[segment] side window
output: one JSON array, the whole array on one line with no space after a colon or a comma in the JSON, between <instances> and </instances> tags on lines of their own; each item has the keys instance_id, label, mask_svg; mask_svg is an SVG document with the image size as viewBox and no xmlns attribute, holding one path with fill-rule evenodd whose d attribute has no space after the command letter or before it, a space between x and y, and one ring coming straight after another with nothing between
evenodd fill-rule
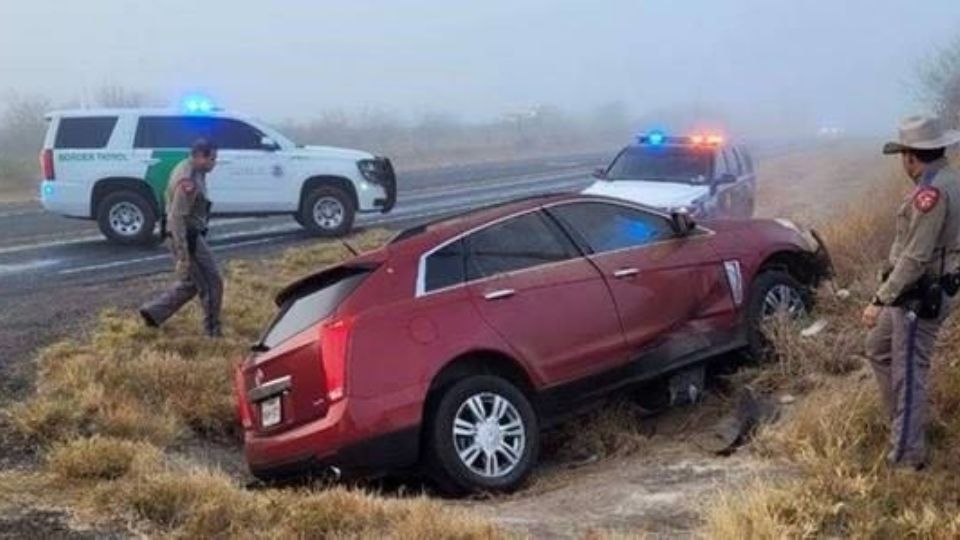
<instances>
[{"instance_id":1,"label":"side window","mask_svg":"<svg viewBox=\"0 0 960 540\"><path fill-rule=\"evenodd\" d=\"M730 163L733 169L732 172L739 176L745 174L745 169L742 162L740 155L740 151L735 148L731 148L727 151L729 151L731 158Z\"/></svg>"},{"instance_id":2,"label":"side window","mask_svg":"<svg viewBox=\"0 0 960 540\"><path fill-rule=\"evenodd\" d=\"M425 263L424 291L427 292L459 284L465 282L465 259L463 249L463 242L458 240L429 255Z\"/></svg>"},{"instance_id":3,"label":"side window","mask_svg":"<svg viewBox=\"0 0 960 540\"><path fill-rule=\"evenodd\" d=\"M190 148L197 139L204 138L211 138L209 118L200 117L174 116L152 117L146 116L139 119L134 141L134 148L160 148L181 149Z\"/></svg>"},{"instance_id":4,"label":"side window","mask_svg":"<svg viewBox=\"0 0 960 540\"><path fill-rule=\"evenodd\" d=\"M596 253L646 245L671 238L676 235L668 219L661 216L621 205L590 202L592 203L575 203L554 207L548 210L583 239L582 240Z\"/></svg>"},{"instance_id":5,"label":"side window","mask_svg":"<svg viewBox=\"0 0 960 540\"><path fill-rule=\"evenodd\" d=\"M563 235L538 212L532 212L488 227L465 238L466 260L466 279L471 280L569 259L578 255L576 249Z\"/></svg>"},{"instance_id":6,"label":"side window","mask_svg":"<svg viewBox=\"0 0 960 540\"><path fill-rule=\"evenodd\" d=\"M715 172L714 177L718 178L724 174L732 172L728 159L728 155L726 150L718 149L715 154Z\"/></svg>"},{"instance_id":7,"label":"side window","mask_svg":"<svg viewBox=\"0 0 960 540\"><path fill-rule=\"evenodd\" d=\"M211 120L211 133L210 137L220 149L257 150L263 149L261 142L263 135L260 131L246 123L232 119L216 118Z\"/></svg>"},{"instance_id":8,"label":"side window","mask_svg":"<svg viewBox=\"0 0 960 540\"><path fill-rule=\"evenodd\" d=\"M134 148L189 148L197 139L206 138L222 149L239 149L244 150L261 149L262 134L255 128L243 122L233 119L196 116L175 116L153 117L140 117L135 135Z\"/></svg>"},{"instance_id":9,"label":"side window","mask_svg":"<svg viewBox=\"0 0 960 540\"><path fill-rule=\"evenodd\" d=\"M741 149L741 154L744 166L745 173L752 173L754 170L754 165L751 157L748 151Z\"/></svg>"},{"instance_id":10,"label":"side window","mask_svg":"<svg viewBox=\"0 0 960 540\"><path fill-rule=\"evenodd\" d=\"M106 147L118 119L114 116L111 117L89 117L61 118L59 124L53 147L59 149L94 149Z\"/></svg>"}]
</instances>

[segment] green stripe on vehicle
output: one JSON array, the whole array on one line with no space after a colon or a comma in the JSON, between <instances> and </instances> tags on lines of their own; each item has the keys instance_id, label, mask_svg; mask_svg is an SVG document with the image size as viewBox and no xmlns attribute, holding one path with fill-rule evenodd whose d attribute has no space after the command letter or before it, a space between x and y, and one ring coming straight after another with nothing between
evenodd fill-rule
<instances>
[{"instance_id":1,"label":"green stripe on vehicle","mask_svg":"<svg viewBox=\"0 0 960 540\"><path fill-rule=\"evenodd\" d=\"M150 185L162 212L165 206L165 195L172 171L180 162L188 157L189 152L186 150L154 150L150 158L156 161L148 167L145 177L147 182Z\"/></svg>"}]
</instances>

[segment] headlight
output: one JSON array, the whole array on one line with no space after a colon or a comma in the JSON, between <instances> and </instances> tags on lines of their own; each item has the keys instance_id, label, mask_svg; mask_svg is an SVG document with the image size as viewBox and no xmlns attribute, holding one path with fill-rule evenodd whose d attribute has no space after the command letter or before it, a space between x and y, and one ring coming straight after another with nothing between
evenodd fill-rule
<instances>
[{"instance_id":1,"label":"headlight","mask_svg":"<svg viewBox=\"0 0 960 540\"><path fill-rule=\"evenodd\" d=\"M370 159L366 159L357 161L357 165L359 170L366 180L375 183L380 183L381 179L381 169L378 161Z\"/></svg>"}]
</instances>

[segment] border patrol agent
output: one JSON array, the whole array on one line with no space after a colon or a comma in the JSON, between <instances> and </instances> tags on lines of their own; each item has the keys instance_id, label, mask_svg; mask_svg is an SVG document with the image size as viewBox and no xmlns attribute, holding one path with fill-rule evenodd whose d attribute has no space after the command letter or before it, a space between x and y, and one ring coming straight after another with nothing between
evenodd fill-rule
<instances>
[{"instance_id":1,"label":"border patrol agent","mask_svg":"<svg viewBox=\"0 0 960 540\"><path fill-rule=\"evenodd\" d=\"M882 275L883 281L872 302L863 312L863 323L871 328L866 341L866 350L877 379L885 410L891 422L891 449L887 457L892 466L922 469L926 463L925 425L928 405L928 374L938 332L949 311L949 298L956 294L960 277L957 272L960 261L960 178L945 159L945 149L960 142L960 132L943 129L936 118L912 117L900 124L900 142L886 143L883 154L900 154L905 171L917 186L900 206L896 221L896 237L890 252L888 264Z\"/></svg>"},{"instance_id":2,"label":"border patrol agent","mask_svg":"<svg viewBox=\"0 0 960 540\"><path fill-rule=\"evenodd\" d=\"M211 204L207 195L206 176L215 166L217 150L213 144L204 140L198 140L192 145L190 157L177 165L172 172L166 193L167 214L166 218L171 240L171 247L175 262L176 283L159 297L143 306L139 311L144 323L151 327L158 327L195 296L199 294L204 315L204 329L207 336L214 337L222 336L220 321L223 287L223 283L211 251L205 240Z\"/></svg>"}]
</instances>

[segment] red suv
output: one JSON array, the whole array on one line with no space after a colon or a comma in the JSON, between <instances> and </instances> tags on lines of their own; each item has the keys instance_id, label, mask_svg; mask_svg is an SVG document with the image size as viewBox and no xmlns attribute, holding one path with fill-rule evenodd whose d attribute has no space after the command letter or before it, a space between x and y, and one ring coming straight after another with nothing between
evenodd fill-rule
<instances>
[{"instance_id":1,"label":"red suv","mask_svg":"<svg viewBox=\"0 0 960 540\"><path fill-rule=\"evenodd\" d=\"M264 479L305 472L342 471L366 475L418 465L449 492L510 490L521 484L536 463L540 430L618 388L705 361L721 353L741 349L757 352L763 348L757 322L781 310L798 316L809 308L811 290L829 273L829 263L821 244L788 221L719 221L696 224L685 214L669 215L624 201L584 195L551 195L486 208L404 231L386 246L300 280L277 295L280 311L236 374L236 392L245 434L245 454L253 474Z\"/></svg>"}]
</instances>

